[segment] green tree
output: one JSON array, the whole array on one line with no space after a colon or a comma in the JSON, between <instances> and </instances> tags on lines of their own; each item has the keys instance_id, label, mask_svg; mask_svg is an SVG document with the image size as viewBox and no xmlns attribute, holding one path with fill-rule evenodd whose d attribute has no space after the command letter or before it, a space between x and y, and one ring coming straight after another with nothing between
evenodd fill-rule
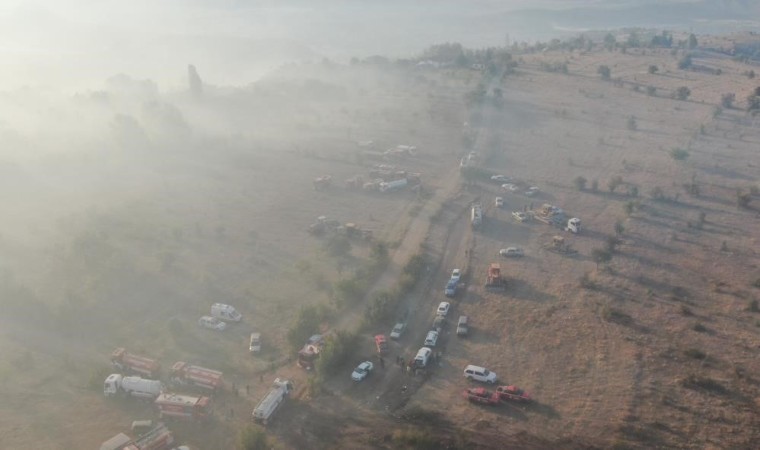
<instances>
[{"instance_id":1,"label":"green tree","mask_svg":"<svg viewBox=\"0 0 760 450\"><path fill-rule=\"evenodd\" d=\"M604 65L600 65L597 70L597 72L601 77L604 80L610 80L611 78L611 70L608 66Z\"/></svg>"},{"instance_id":2,"label":"green tree","mask_svg":"<svg viewBox=\"0 0 760 450\"><path fill-rule=\"evenodd\" d=\"M636 206L635 202L631 200L624 203L623 207L625 212L627 216L631 216L635 210Z\"/></svg>"},{"instance_id":3,"label":"green tree","mask_svg":"<svg viewBox=\"0 0 760 450\"><path fill-rule=\"evenodd\" d=\"M609 33L605 36L604 41L604 45L606 49L610 51L615 48L616 44L616 39L614 35L610 33Z\"/></svg>"},{"instance_id":4,"label":"green tree","mask_svg":"<svg viewBox=\"0 0 760 450\"><path fill-rule=\"evenodd\" d=\"M683 149L677 148L673 148L670 152L670 156L675 160L684 160L688 158L689 156L689 152Z\"/></svg>"},{"instance_id":5,"label":"green tree","mask_svg":"<svg viewBox=\"0 0 760 450\"><path fill-rule=\"evenodd\" d=\"M694 49L698 46L698 42L696 37L693 33L689 35L688 42L688 48L693 50Z\"/></svg>"},{"instance_id":6,"label":"green tree","mask_svg":"<svg viewBox=\"0 0 760 450\"><path fill-rule=\"evenodd\" d=\"M574 179L574 183L577 189L581 191L585 189L587 181L587 180L584 176L579 176Z\"/></svg>"},{"instance_id":7,"label":"green tree","mask_svg":"<svg viewBox=\"0 0 760 450\"><path fill-rule=\"evenodd\" d=\"M612 259L612 253L605 249L601 248L596 249L592 250L592 256L591 254L593 260L596 264L597 270L600 264L605 264L609 263Z\"/></svg>"},{"instance_id":8,"label":"green tree","mask_svg":"<svg viewBox=\"0 0 760 450\"><path fill-rule=\"evenodd\" d=\"M264 431L251 425L247 425L240 433L238 449L243 450L266 450L270 448L266 434Z\"/></svg>"},{"instance_id":9,"label":"green tree","mask_svg":"<svg viewBox=\"0 0 760 450\"><path fill-rule=\"evenodd\" d=\"M682 70L688 69L691 68L692 64L692 58L691 54L685 54L678 62L678 68Z\"/></svg>"},{"instance_id":10,"label":"green tree","mask_svg":"<svg viewBox=\"0 0 760 450\"><path fill-rule=\"evenodd\" d=\"M627 122L627 129L631 131L636 131L637 129L637 122L636 117L632 115L628 117Z\"/></svg>"},{"instance_id":11,"label":"green tree","mask_svg":"<svg viewBox=\"0 0 760 450\"><path fill-rule=\"evenodd\" d=\"M624 232L625 231L625 227L622 221L618 220L615 224L614 229L615 233L617 236L621 236Z\"/></svg>"},{"instance_id":12,"label":"green tree","mask_svg":"<svg viewBox=\"0 0 760 450\"><path fill-rule=\"evenodd\" d=\"M610 193L614 193L617 188L622 184L623 184L623 180L621 176L617 175L619 176L614 176L609 179L608 182L608 186L607 184Z\"/></svg>"},{"instance_id":13,"label":"green tree","mask_svg":"<svg viewBox=\"0 0 760 450\"><path fill-rule=\"evenodd\" d=\"M648 68L648 73L651 74L656 74L658 71L659 70L657 65L650 65Z\"/></svg>"},{"instance_id":14,"label":"green tree","mask_svg":"<svg viewBox=\"0 0 760 450\"><path fill-rule=\"evenodd\" d=\"M680 86L676 91L675 96L678 100L682 100L683 101L687 100L691 93L690 89L689 88L685 86Z\"/></svg>"},{"instance_id":15,"label":"green tree","mask_svg":"<svg viewBox=\"0 0 760 450\"><path fill-rule=\"evenodd\" d=\"M735 100L736 97L734 93L726 93L721 95L721 106L727 109L731 109Z\"/></svg>"}]
</instances>

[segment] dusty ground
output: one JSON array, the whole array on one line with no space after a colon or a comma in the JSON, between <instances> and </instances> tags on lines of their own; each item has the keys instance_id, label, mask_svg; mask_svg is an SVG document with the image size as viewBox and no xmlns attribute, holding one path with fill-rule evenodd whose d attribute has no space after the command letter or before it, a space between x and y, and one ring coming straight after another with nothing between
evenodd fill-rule
<instances>
[{"instance_id":1,"label":"dusty ground","mask_svg":"<svg viewBox=\"0 0 760 450\"><path fill-rule=\"evenodd\" d=\"M715 55L697 58L698 66L721 68L722 74L678 70L670 51L630 50L625 54L601 51L523 55L517 73L503 79L504 108L485 108L474 146L485 168L542 188L538 197L500 192L497 184L463 185L455 170L462 151L462 122L472 121L462 100L481 78L474 71L316 67L307 75L285 71L250 95L264 104L235 117L240 124L256 124L233 139L199 144L184 152L121 155L121 167L102 155L63 159L50 170L50 161L24 162L16 174L0 245L11 262L4 265L3 295L48 306L13 309L24 321L1 317L0 360L0 448L88 448L127 428L132 420L152 415L149 405L107 402L100 392L100 375L114 346L122 346L161 359L165 367L180 358L220 369L242 390L239 398L228 393L216 399L216 418L203 428L175 425L180 438L199 448L233 448L239 430L274 376L293 378L299 387L298 398L286 405L268 434L283 448L391 448L399 446L398 430L429 429L452 448L464 441L483 448L612 448L750 448L758 439L758 314L747 309L759 295L757 197L750 210L735 207L735 190L758 184L760 134L753 119L737 108L713 115L722 93L735 92L738 108L757 83L741 74L749 67ZM349 373L326 381L327 394L311 399L304 391L308 375L287 361L286 331L299 304L329 302L329 284L366 259L369 245L355 242L349 258L327 257L322 241L306 234L306 226L322 214L375 231L375 236L393 244L392 263L373 285L376 290L393 285L405 261L424 243L431 271L401 307L410 309L410 327L390 353L412 356L422 343L452 267L465 268L467 288L455 301L439 346L445 358L425 376L409 377L389 360L362 384L350 383ZM419 198L409 191L384 196L345 191L341 180L366 172L373 161L357 158L354 140L373 139L383 148L402 143L420 146L420 154L397 164L421 173L430 197ZM462 368L470 362L495 370L502 381L529 389L538 401L528 406L479 407L462 400ZM548 201L583 219L584 231L577 237L537 222L520 224L511 220L510 211ZM246 317L245 322L221 334L197 329L194 322L214 300L234 303ZM525 258L501 261L510 283L504 296L483 291L485 268L507 244L525 247ZM590 255L613 231L616 220L626 227L610 266L597 268ZM543 246L559 231L579 253L571 258L547 251ZM468 206L477 198L487 207L484 227L473 233L467 220ZM264 354L256 359L247 355L246 338L252 328L264 333ZM465 340L452 335L452 325L461 313L471 317L472 335ZM326 325L346 329L360 321L360 304ZM220 99L213 107L183 106L189 121L230 106ZM540 61L567 61L569 75L541 72ZM311 179L329 173L338 185L324 192L313 191ZM434 425L404 415L417 407L435 415ZM684 84L692 90L688 102L671 99L671 93ZM356 361L372 357L371 335L366 335ZM605 63L618 83L601 81L595 70ZM690 151L686 161L676 161L668 154L674 146ZM694 180L701 188L698 197L687 194L682 186ZM625 183L612 194L607 181L618 174ZM583 290L578 281L586 273L597 287ZM580 193L572 183L578 175L590 180ZM38 211L43 197L57 200L43 214ZM659 186L667 199L654 201L648 193ZM637 200L637 209L628 217L622 205ZM503 210L492 206L495 195L506 197ZM637 131L627 129L628 117L636 117ZM706 214L702 228L695 228L700 210ZM30 316L52 316L25 326ZM630 186L638 187L638 198L626 195ZM392 324L379 324L376 332L387 332ZM646 86L656 87L656 96L647 95Z\"/></svg>"}]
</instances>

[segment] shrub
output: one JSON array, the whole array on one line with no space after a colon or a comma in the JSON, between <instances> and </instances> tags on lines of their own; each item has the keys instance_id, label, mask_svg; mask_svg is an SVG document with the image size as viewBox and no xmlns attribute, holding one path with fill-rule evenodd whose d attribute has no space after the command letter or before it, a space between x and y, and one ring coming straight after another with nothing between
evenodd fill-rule
<instances>
[{"instance_id":1,"label":"shrub","mask_svg":"<svg viewBox=\"0 0 760 450\"><path fill-rule=\"evenodd\" d=\"M681 314L688 317L689 316L693 316L693 313L691 309L688 305L681 305L680 311L681 309Z\"/></svg>"},{"instance_id":2,"label":"shrub","mask_svg":"<svg viewBox=\"0 0 760 450\"><path fill-rule=\"evenodd\" d=\"M624 211L627 216L631 216L632 215L636 208L636 202L632 200L629 200L623 204Z\"/></svg>"},{"instance_id":3,"label":"shrub","mask_svg":"<svg viewBox=\"0 0 760 450\"><path fill-rule=\"evenodd\" d=\"M601 77L604 80L610 80L611 76L611 70L608 66L604 65L600 65L597 70L597 72Z\"/></svg>"},{"instance_id":4,"label":"shrub","mask_svg":"<svg viewBox=\"0 0 760 450\"><path fill-rule=\"evenodd\" d=\"M706 332L709 330L701 323L698 322L694 324L693 329L694 331L702 333Z\"/></svg>"},{"instance_id":5,"label":"shrub","mask_svg":"<svg viewBox=\"0 0 760 450\"><path fill-rule=\"evenodd\" d=\"M587 181L586 177L581 176L579 176L575 178L573 182L577 189L581 191L585 189Z\"/></svg>"},{"instance_id":6,"label":"shrub","mask_svg":"<svg viewBox=\"0 0 760 450\"><path fill-rule=\"evenodd\" d=\"M687 100L691 93L690 89L689 88L685 86L681 86L676 90L675 94L675 98L683 101Z\"/></svg>"},{"instance_id":7,"label":"shrub","mask_svg":"<svg viewBox=\"0 0 760 450\"><path fill-rule=\"evenodd\" d=\"M579 286L584 289L592 290L596 288L596 284L592 279L589 272L585 272L579 279Z\"/></svg>"},{"instance_id":8,"label":"shrub","mask_svg":"<svg viewBox=\"0 0 760 450\"><path fill-rule=\"evenodd\" d=\"M270 448L266 433L261 429L249 425L240 432L238 449L243 450L266 450Z\"/></svg>"},{"instance_id":9,"label":"shrub","mask_svg":"<svg viewBox=\"0 0 760 450\"><path fill-rule=\"evenodd\" d=\"M625 230L625 227L622 221L618 220L615 224L614 229L616 235L619 236L623 234Z\"/></svg>"},{"instance_id":10,"label":"shrub","mask_svg":"<svg viewBox=\"0 0 760 450\"><path fill-rule=\"evenodd\" d=\"M591 185L591 189L593 192L597 192L598 190L598 181L597 179L593 179Z\"/></svg>"},{"instance_id":11,"label":"shrub","mask_svg":"<svg viewBox=\"0 0 760 450\"><path fill-rule=\"evenodd\" d=\"M652 199L657 200L663 200L665 197L664 192L662 188L658 186L655 186L650 192L649 194Z\"/></svg>"},{"instance_id":12,"label":"shrub","mask_svg":"<svg viewBox=\"0 0 760 450\"><path fill-rule=\"evenodd\" d=\"M679 148L672 148L670 152L670 156L675 160L684 160L689 157L689 152L683 149Z\"/></svg>"},{"instance_id":13,"label":"shrub","mask_svg":"<svg viewBox=\"0 0 760 450\"><path fill-rule=\"evenodd\" d=\"M721 99L721 106L728 109L732 108L736 97L734 93L725 93L727 94L722 94Z\"/></svg>"},{"instance_id":14,"label":"shrub","mask_svg":"<svg viewBox=\"0 0 760 450\"><path fill-rule=\"evenodd\" d=\"M684 353L686 356L694 359L703 360L705 359L707 355L702 351L698 349L694 348L691 348L686 350L685 349Z\"/></svg>"},{"instance_id":15,"label":"shrub","mask_svg":"<svg viewBox=\"0 0 760 450\"><path fill-rule=\"evenodd\" d=\"M351 243L348 237L339 235L333 235L327 240L326 245L326 250L331 256L338 257L347 255L351 250Z\"/></svg>"},{"instance_id":16,"label":"shrub","mask_svg":"<svg viewBox=\"0 0 760 450\"><path fill-rule=\"evenodd\" d=\"M623 185L623 180L621 176L614 176L608 180L608 186L609 192L613 193L622 183Z\"/></svg>"},{"instance_id":17,"label":"shrub","mask_svg":"<svg viewBox=\"0 0 760 450\"><path fill-rule=\"evenodd\" d=\"M654 74L658 72L658 66L654 65L650 65L648 68L648 73L650 74Z\"/></svg>"},{"instance_id":18,"label":"shrub","mask_svg":"<svg viewBox=\"0 0 760 450\"><path fill-rule=\"evenodd\" d=\"M692 58L691 54L685 54L678 62L678 68L682 70L689 69L692 65Z\"/></svg>"},{"instance_id":19,"label":"shrub","mask_svg":"<svg viewBox=\"0 0 760 450\"><path fill-rule=\"evenodd\" d=\"M394 444L402 448L407 448L423 450L432 450L441 448L441 444L430 432L416 428L407 428L394 431L392 437Z\"/></svg>"},{"instance_id":20,"label":"shrub","mask_svg":"<svg viewBox=\"0 0 760 450\"><path fill-rule=\"evenodd\" d=\"M637 129L637 121L635 117L636 116L631 115L627 120L627 129L631 131L636 131Z\"/></svg>"},{"instance_id":21,"label":"shrub","mask_svg":"<svg viewBox=\"0 0 760 450\"><path fill-rule=\"evenodd\" d=\"M750 301L748 305L748 311L753 312L760 312L760 307L758 303L758 300L754 299Z\"/></svg>"},{"instance_id":22,"label":"shrub","mask_svg":"<svg viewBox=\"0 0 760 450\"><path fill-rule=\"evenodd\" d=\"M324 348L321 351L316 363L316 368L320 375L331 375L336 373L341 370L343 365L350 360L358 346L359 341L357 338L357 333L343 330L337 330L334 334L327 337Z\"/></svg>"},{"instance_id":23,"label":"shrub","mask_svg":"<svg viewBox=\"0 0 760 450\"><path fill-rule=\"evenodd\" d=\"M648 95L651 96L655 96L657 91L656 87L652 86L647 86L647 88L646 90Z\"/></svg>"},{"instance_id":24,"label":"shrub","mask_svg":"<svg viewBox=\"0 0 760 450\"><path fill-rule=\"evenodd\" d=\"M316 306L315 305L302 306L291 327L287 333L287 339L293 351L299 351L309 338L309 337L319 332L321 323L330 315L330 309L323 305Z\"/></svg>"},{"instance_id":25,"label":"shrub","mask_svg":"<svg viewBox=\"0 0 760 450\"><path fill-rule=\"evenodd\" d=\"M736 194L737 207L747 208L752 200L752 194L749 192L745 192L740 189L737 189Z\"/></svg>"}]
</instances>

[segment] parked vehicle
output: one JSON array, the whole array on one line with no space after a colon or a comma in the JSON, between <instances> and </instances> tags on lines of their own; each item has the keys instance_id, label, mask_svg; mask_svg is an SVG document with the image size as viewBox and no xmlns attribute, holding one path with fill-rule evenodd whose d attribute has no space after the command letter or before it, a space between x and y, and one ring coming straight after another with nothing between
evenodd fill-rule
<instances>
[{"instance_id":1,"label":"parked vehicle","mask_svg":"<svg viewBox=\"0 0 760 450\"><path fill-rule=\"evenodd\" d=\"M105 379L104 386L104 395L107 397L118 395L122 395L140 398L155 399L164 389L163 384L158 380L145 379L137 376L124 376L120 374L111 374Z\"/></svg>"},{"instance_id":2,"label":"parked vehicle","mask_svg":"<svg viewBox=\"0 0 760 450\"><path fill-rule=\"evenodd\" d=\"M500 264L496 263L491 263L488 270L485 286L486 290L493 291L502 291L506 290L506 281L503 277L501 273L501 269Z\"/></svg>"},{"instance_id":3,"label":"parked vehicle","mask_svg":"<svg viewBox=\"0 0 760 450\"><path fill-rule=\"evenodd\" d=\"M519 211L516 211L512 212L512 217L516 220L520 222L524 222L528 220L529 216L524 212Z\"/></svg>"},{"instance_id":4,"label":"parked vehicle","mask_svg":"<svg viewBox=\"0 0 760 450\"><path fill-rule=\"evenodd\" d=\"M483 218L481 205L476 203L472 206L471 211L471 226L474 228L479 228L482 224Z\"/></svg>"},{"instance_id":5,"label":"parked vehicle","mask_svg":"<svg viewBox=\"0 0 760 450\"><path fill-rule=\"evenodd\" d=\"M302 349L298 352L297 361L298 366L307 370L311 370L314 366L315 362L324 346L324 339L322 335L312 335Z\"/></svg>"},{"instance_id":6,"label":"parked vehicle","mask_svg":"<svg viewBox=\"0 0 760 450\"><path fill-rule=\"evenodd\" d=\"M257 353L261 351L261 337L260 333L251 333L249 341L249 352L252 353Z\"/></svg>"},{"instance_id":7,"label":"parked vehicle","mask_svg":"<svg viewBox=\"0 0 760 450\"><path fill-rule=\"evenodd\" d=\"M376 335L374 338L376 346L376 349L379 355L383 355L387 353L388 351L388 347L387 340L385 336L386 335L379 334L381 335Z\"/></svg>"},{"instance_id":8,"label":"parked vehicle","mask_svg":"<svg viewBox=\"0 0 760 450\"><path fill-rule=\"evenodd\" d=\"M180 361L173 364L170 374L170 379L172 383L183 385L191 385L214 391L222 387L223 379L223 373L220 371L209 369L203 367L191 365L185 362Z\"/></svg>"},{"instance_id":9,"label":"parked vehicle","mask_svg":"<svg viewBox=\"0 0 760 450\"><path fill-rule=\"evenodd\" d=\"M211 307L211 316L217 319L225 321L234 322L239 322L242 320L242 316L233 306L225 304L219 303L214 303Z\"/></svg>"},{"instance_id":10,"label":"parked vehicle","mask_svg":"<svg viewBox=\"0 0 760 450\"><path fill-rule=\"evenodd\" d=\"M212 411L211 406L211 398L204 396L199 396L181 395L170 393L163 393L154 402L161 418L166 418L178 419L188 421L198 421L206 419L210 417Z\"/></svg>"},{"instance_id":11,"label":"parked vehicle","mask_svg":"<svg viewBox=\"0 0 760 450\"><path fill-rule=\"evenodd\" d=\"M443 328L445 324L445 318L444 316L436 315L435 319L434 320L432 329L436 331L440 334L440 333Z\"/></svg>"},{"instance_id":12,"label":"parked vehicle","mask_svg":"<svg viewBox=\"0 0 760 450\"><path fill-rule=\"evenodd\" d=\"M497 379L497 375L489 370L479 366L469 365L464 368L464 375L466 379L492 384L496 383Z\"/></svg>"},{"instance_id":13,"label":"parked vehicle","mask_svg":"<svg viewBox=\"0 0 760 450\"><path fill-rule=\"evenodd\" d=\"M571 218L570 220L569 218L567 225L566 230L578 234L581 230L581 220L578 218Z\"/></svg>"},{"instance_id":14,"label":"parked vehicle","mask_svg":"<svg viewBox=\"0 0 760 450\"><path fill-rule=\"evenodd\" d=\"M459 336L465 336L467 335L469 331L468 324L468 316L464 315L461 315L458 320L456 334Z\"/></svg>"},{"instance_id":15,"label":"parked vehicle","mask_svg":"<svg viewBox=\"0 0 760 450\"><path fill-rule=\"evenodd\" d=\"M406 324L402 322L400 322L395 324L390 334L390 338L393 339L399 339L405 330L406 326Z\"/></svg>"},{"instance_id":16,"label":"parked vehicle","mask_svg":"<svg viewBox=\"0 0 760 450\"><path fill-rule=\"evenodd\" d=\"M388 182L381 182L379 185L379 191L383 193L389 192L391 191L400 189L404 187L408 184L408 181L405 177L400 179Z\"/></svg>"},{"instance_id":17,"label":"parked vehicle","mask_svg":"<svg viewBox=\"0 0 760 450\"><path fill-rule=\"evenodd\" d=\"M522 248L518 247L508 247L503 249L499 250L499 255L505 257L520 257L524 256L524 251Z\"/></svg>"},{"instance_id":18,"label":"parked vehicle","mask_svg":"<svg viewBox=\"0 0 760 450\"><path fill-rule=\"evenodd\" d=\"M125 348L117 348L112 352L111 359L111 363L113 367L120 371L132 373L137 373L152 378L157 377L160 369L160 363L156 360L128 353Z\"/></svg>"},{"instance_id":19,"label":"parked vehicle","mask_svg":"<svg viewBox=\"0 0 760 450\"><path fill-rule=\"evenodd\" d=\"M174 438L172 433L163 423L159 423L154 426L152 426L137 438L133 439L124 433L120 433L102 444L101 443L100 450L160 450L165 449L174 443Z\"/></svg>"},{"instance_id":20,"label":"parked vehicle","mask_svg":"<svg viewBox=\"0 0 760 450\"><path fill-rule=\"evenodd\" d=\"M490 177L491 181L497 182L500 183L504 183L510 181L511 181L511 177L504 175L494 175Z\"/></svg>"},{"instance_id":21,"label":"parked vehicle","mask_svg":"<svg viewBox=\"0 0 760 450\"><path fill-rule=\"evenodd\" d=\"M476 388L471 388L463 390L463 396L471 402L484 404L491 405L498 405L500 402L500 397L498 393L489 391L481 387Z\"/></svg>"},{"instance_id":22,"label":"parked vehicle","mask_svg":"<svg viewBox=\"0 0 760 450\"><path fill-rule=\"evenodd\" d=\"M453 269L452 272L450 279L451 280L458 281L456 282L460 281L461 275L461 270L457 268L458 269Z\"/></svg>"},{"instance_id":23,"label":"parked vehicle","mask_svg":"<svg viewBox=\"0 0 760 450\"><path fill-rule=\"evenodd\" d=\"M415 366L420 367L425 367L427 364L432 353L431 349L427 347L422 347L418 352L415 357L414 362Z\"/></svg>"},{"instance_id":24,"label":"parked vehicle","mask_svg":"<svg viewBox=\"0 0 760 450\"><path fill-rule=\"evenodd\" d=\"M455 297L457 292L459 283L458 280L453 279L449 279L445 288L444 292L445 296L451 298Z\"/></svg>"},{"instance_id":25,"label":"parked vehicle","mask_svg":"<svg viewBox=\"0 0 760 450\"><path fill-rule=\"evenodd\" d=\"M356 367L353 371L351 375L352 380L357 382L361 381L367 377L374 367L372 362L368 361L364 361Z\"/></svg>"},{"instance_id":26,"label":"parked vehicle","mask_svg":"<svg viewBox=\"0 0 760 450\"><path fill-rule=\"evenodd\" d=\"M510 183L506 183L501 186L502 190L506 191L513 192L519 189L517 185Z\"/></svg>"},{"instance_id":27,"label":"parked vehicle","mask_svg":"<svg viewBox=\"0 0 760 450\"><path fill-rule=\"evenodd\" d=\"M532 400L530 393L518 387L513 385L507 386L500 386L496 388L496 392L500 395L501 400L507 401L528 402Z\"/></svg>"},{"instance_id":28,"label":"parked vehicle","mask_svg":"<svg viewBox=\"0 0 760 450\"><path fill-rule=\"evenodd\" d=\"M503 207L504 204L503 199L502 197L496 197L495 200L495 207L499 208Z\"/></svg>"},{"instance_id":29,"label":"parked vehicle","mask_svg":"<svg viewBox=\"0 0 760 450\"><path fill-rule=\"evenodd\" d=\"M287 397L289 393L293 391L294 387L291 381L283 379L277 378L274 381L272 388L254 409L252 414L255 421L265 424L269 422L276 411L282 403Z\"/></svg>"},{"instance_id":30,"label":"parked vehicle","mask_svg":"<svg viewBox=\"0 0 760 450\"><path fill-rule=\"evenodd\" d=\"M435 347L439 335L438 331L432 330L430 331L429 331L425 339L424 344L425 347L431 347L429 348Z\"/></svg>"},{"instance_id":31,"label":"parked vehicle","mask_svg":"<svg viewBox=\"0 0 760 450\"><path fill-rule=\"evenodd\" d=\"M447 315L450 308L450 303L448 302L441 302L438 307L436 313L437 315L444 316L444 317Z\"/></svg>"},{"instance_id":32,"label":"parked vehicle","mask_svg":"<svg viewBox=\"0 0 760 450\"><path fill-rule=\"evenodd\" d=\"M213 317L209 316L202 316L198 321L198 325L202 327L219 331L222 331L226 329L226 323L219 320Z\"/></svg>"}]
</instances>

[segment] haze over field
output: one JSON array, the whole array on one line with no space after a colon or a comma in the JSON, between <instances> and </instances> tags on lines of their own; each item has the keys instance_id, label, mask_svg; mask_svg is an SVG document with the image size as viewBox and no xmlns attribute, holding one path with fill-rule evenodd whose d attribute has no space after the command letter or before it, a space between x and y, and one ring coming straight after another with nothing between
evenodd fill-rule
<instances>
[{"instance_id":1,"label":"haze over field","mask_svg":"<svg viewBox=\"0 0 760 450\"><path fill-rule=\"evenodd\" d=\"M212 84L247 84L286 61L332 59L339 61L376 54L392 57L409 57L436 42L459 42L468 47L502 45L508 33L511 42L545 40L585 30L633 26L686 29L702 33L756 28L760 7L756 2L737 0L631 0L597 1L567 0L503 1L485 0L461 1L336 1L157 1L31 1L5 0L0 7L0 59L0 88L13 88L25 85L74 89L93 88L110 76L121 73L154 80L163 88L173 88L184 82L180 68L189 62L195 63Z\"/></svg>"},{"instance_id":2,"label":"haze over field","mask_svg":"<svg viewBox=\"0 0 760 450\"><path fill-rule=\"evenodd\" d=\"M178 443L193 449L376 449L753 448L760 439L760 226L760 81L760 2L752 0L0 0L0 399L0 449L77 449L137 437L132 421L175 416L169 427Z\"/></svg>"}]
</instances>

